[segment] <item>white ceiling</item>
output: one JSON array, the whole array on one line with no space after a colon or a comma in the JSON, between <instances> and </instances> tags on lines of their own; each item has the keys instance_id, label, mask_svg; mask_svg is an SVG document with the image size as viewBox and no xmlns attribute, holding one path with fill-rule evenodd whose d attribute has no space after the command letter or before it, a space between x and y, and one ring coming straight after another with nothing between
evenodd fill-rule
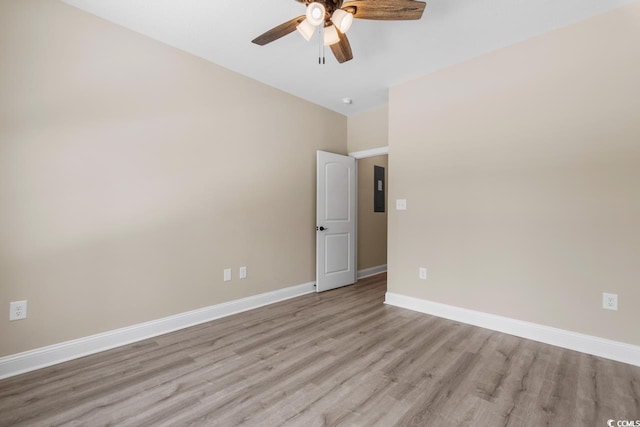
<instances>
[{"instance_id":1,"label":"white ceiling","mask_svg":"<svg viewBox=\"0 0 640 427\"><path fill-rule=\"evenodd\" d=\"M354 56L353 60L339 65L327 47L325 65L318 65L318 50L317 35L308 43L296 32L263 47L252 44L251 40L271 28L304 13L304 4L291 0L62 0L66 3L252 78L345 115L353 114L386 104L389 87L482 54L581 20L632 2L627 0L428 0L424 15L420 21L378 21L356 20L348 33ZM341 100L346 97L353 98L353 104L345 105Z\"/></svg>"}]
</instances>

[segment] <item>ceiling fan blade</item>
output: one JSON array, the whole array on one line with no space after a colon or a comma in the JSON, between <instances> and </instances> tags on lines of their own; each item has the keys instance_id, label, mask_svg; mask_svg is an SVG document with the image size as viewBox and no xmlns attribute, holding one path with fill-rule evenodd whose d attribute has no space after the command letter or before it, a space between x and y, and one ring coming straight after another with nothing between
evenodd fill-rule
<instances>
[{"instance_id":1,"label":"ceiling fan blade","mask_svg":"<svg viewBox=\"0 0 640 427\"><path fill-rule=\"evenodd\" d=\"M305 20L305 15L302 15L284 23L277 26L273 28L252 40L252 43L263 46L280 38L294 31L301 21Z\"/></svg>"},{"instance_id":2,"label":"ceiling fan blade","mask_svg":"<svg viewBox=\"0 0 640 427\"><path fill-rule=\"evenodd\" d=\"M427 3L421 1L407 0L357 0L345 2L341 8L354 14L354 18L376 20L416 20L421 18Z\"/></svg>"},{"instance_id":3,"label":"ceiling fan blade","mask_svg":"<svg viewBox=\"0 0 640 427\"><path fill-rule=\"evenodd\" d=\"M330 46L333 53L339 63L343 63L352 59L353 59L353 56L350 44L346 35L338 31L340 41Z\"/></svg>"}]
</instances>

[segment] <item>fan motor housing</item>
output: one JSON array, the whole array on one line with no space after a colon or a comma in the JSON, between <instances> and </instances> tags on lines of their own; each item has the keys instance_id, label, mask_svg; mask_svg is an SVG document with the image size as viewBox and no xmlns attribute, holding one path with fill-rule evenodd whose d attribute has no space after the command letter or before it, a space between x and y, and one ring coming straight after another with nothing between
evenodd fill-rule
<instances>
[{"instance_id":1,"label":"fan motor housing","mask_svg":"<svg viewBox=\"0 0 640 427\"><path fill-rule=\"evenodd\" d=\"M312 3L320 3L324 5L326 10L329 15L331 15L334 10L338 9L342 6L343 2L343 0L295 0L298 2L303 3L307 6Z\"/></svg>"}]
</instances>

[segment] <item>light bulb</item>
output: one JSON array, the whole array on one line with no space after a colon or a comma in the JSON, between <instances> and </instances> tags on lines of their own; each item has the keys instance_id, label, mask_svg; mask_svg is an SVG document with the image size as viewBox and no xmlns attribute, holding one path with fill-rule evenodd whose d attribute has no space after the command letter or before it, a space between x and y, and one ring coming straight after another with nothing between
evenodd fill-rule
<instances>
[{"instance_id":1,"label":"light bulb","mask_svg":"<svg viewBox=\"0 0 640 427\"><path fill-rule=\"evenodd\" d=\"M314 2L308 5L306 12L306 18L309 23L314 26L317 26L324 22L325 14L326 13L324 5L320 3Z\"/></svg>"},{"instance_id":2,"label":"light bulb","mask_svg":"<svg viewBox=\"0 0 640 427\"><path fill-rule=\"evenodd\" d=\"M340 9L336 9L332 16L331 20L339 30L343 34L347 32L351 26L353 22L353 15L347 11Z\"/></svg>"}]
</instances>

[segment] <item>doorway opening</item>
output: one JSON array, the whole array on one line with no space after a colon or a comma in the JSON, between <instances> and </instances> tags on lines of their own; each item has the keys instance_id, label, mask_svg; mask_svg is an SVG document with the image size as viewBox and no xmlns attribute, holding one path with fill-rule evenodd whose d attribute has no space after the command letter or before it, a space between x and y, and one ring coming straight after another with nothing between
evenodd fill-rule
<instances>
[{"instance_id":1,"label":"doorway opening","mask_svg":"<svg viewBox=\"0 0 640 427\"><path fill-rule=\"evenodd\" d=\"M389 209L388 198L388 153L371 157L357 158L358 206L357 235L357 279L387 271L387 213ZM381 184L380 175L380 168L383 168L384 177ZM380 187L384 195L381 196ZM383 211L379 208L384 205ZM380 197L385 197L381 202Z\"/></svg>"}]
</instances>

